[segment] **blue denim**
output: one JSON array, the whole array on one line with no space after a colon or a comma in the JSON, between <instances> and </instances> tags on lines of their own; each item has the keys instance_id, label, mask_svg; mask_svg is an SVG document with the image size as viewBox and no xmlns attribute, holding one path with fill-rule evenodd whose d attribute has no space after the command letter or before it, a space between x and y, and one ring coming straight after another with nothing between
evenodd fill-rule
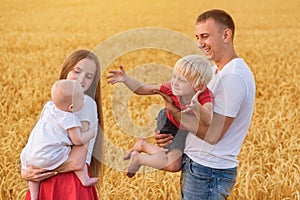
<instances>
[{"instance_id":1,"label":"blue denim","mask_svg":"<svg viewBox=\"0 0 300 200\"><path fill-rule=\"evenodd\" d=\"M215 169L201 165L191 160L188 156L184 154L183 157L182 171L180 183L181 185L181 200L222 200L227 198L232 190L234 185L236 181L237 172L237 168L223 169Z\"/></svg>"}]
</instances>

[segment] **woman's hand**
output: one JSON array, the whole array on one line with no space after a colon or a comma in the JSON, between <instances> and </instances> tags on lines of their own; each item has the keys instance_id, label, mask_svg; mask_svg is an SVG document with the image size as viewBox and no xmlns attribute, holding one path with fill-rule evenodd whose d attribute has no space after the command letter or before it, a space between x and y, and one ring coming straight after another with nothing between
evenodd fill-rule
<instances>
[{"instance_id":1,"label":"woman's hand","mask_svg":"<svg viewBox=\"0 0 300 200\"><path fill-rule=\"evenodd\" d=\"M32 166L28 166L28 168L26 169L22 169L21 171L21 175L24 180L28 181L39 182L43 180L51 177L57 174L59 172L48 171L45 169L40 168Z\"/></svg>"},{"instance_id":2,"label":"woman's hand","mask_svg":"<svg viewBox=\"0 0 300 200\"><path fill-rule=\"evenodd\" d=\"M113 85L114 84L120 82L125 82L126 80L126 76L127 76L125 71L123 67L124 66L120 66L120 70L111 70L109 71L110 75L108 77L107 75L108 83L109 83Z\"/></svg>"}]
</instances>

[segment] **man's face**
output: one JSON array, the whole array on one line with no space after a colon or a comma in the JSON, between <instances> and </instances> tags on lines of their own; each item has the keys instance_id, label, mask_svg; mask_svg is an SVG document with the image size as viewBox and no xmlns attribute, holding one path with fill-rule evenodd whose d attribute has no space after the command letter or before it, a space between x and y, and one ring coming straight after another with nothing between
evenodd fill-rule
<instances>
[{"instance_id":1,"label":"man's face","mask_svg":"<svg viewBox=\"0 0 300 200\"><path fill-rule=\"evenodd\" d=\"M208 58L216 62L219 58L222 52L222 48L224 43L223 40L223 32L220 25L216 23L215 22L214 20L210 18L205 21L199 22L196 25L196 33L195 35L198 42L198 46L204 53Z\"/></svg>"}]
</instances>

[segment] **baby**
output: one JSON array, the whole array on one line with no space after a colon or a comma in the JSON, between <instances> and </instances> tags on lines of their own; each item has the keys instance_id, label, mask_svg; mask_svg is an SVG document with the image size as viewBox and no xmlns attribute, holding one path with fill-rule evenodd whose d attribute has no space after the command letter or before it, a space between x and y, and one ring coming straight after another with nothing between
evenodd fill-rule
<instances>
[{"instance_id":1,"label":"baby","mask_svg":"<svg viewBox=\"0 0 300 200\"><path fill-rule=\"evenodd\" d=\"M70 80L58 80L52 85L51 94L52 101L47 102L44 106L39 119L32 131L29 137L28 142L22 151L20 156L21 158L22 168L25 169L30 165L50 170L54 170L59 166L66 161L71 150L72 145L88 145L88 142L93 138L95 134L93 130L88 128L87 124L82 124L74 113L80 110L83 106L84 95L82 87L78 81ZM78 171L74 171L84 186L95 185L99 178L90 178L86 167L83 167L83 169ZM29 187L31 195L31 199L38 200L39 188L39 183L35 182L29 181Z\"/></svg>"}]
</instances>

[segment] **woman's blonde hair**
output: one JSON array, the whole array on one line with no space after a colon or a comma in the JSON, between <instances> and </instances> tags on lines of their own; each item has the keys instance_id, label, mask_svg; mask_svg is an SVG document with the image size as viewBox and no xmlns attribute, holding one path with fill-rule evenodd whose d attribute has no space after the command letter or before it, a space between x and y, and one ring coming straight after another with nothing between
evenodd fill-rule
<instances>
[{"instance_id":1,"label":"woman's blonde hair","mask_svg":"<svg viewBox=\"0 0 300 200\"><path fill-rule=\"evenodd\" d=\"M202 56L198 55L189 55L183 57L177 61L174 67L174 71L178 73L184 77L190 82L193 87L196 87L202 84L206 87L212 78L213 73L212 70L211 63L209 60Z\"/></svg>"}]
</instances>

